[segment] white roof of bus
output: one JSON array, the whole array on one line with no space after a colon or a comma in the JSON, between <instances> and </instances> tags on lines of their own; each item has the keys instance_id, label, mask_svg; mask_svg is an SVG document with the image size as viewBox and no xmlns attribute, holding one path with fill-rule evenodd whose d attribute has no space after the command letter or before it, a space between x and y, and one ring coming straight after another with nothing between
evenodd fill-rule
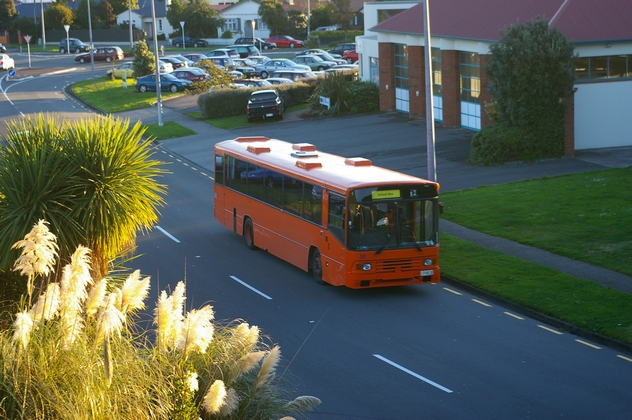
<instances>
[{"instance_id":1,"label":"white roof of bus","mask_svg":"<svg viewBox=\"0 0 632 420\"><path fill-rule=\"evenodd\" d=\"M245 160L253 161L260 165L278 168L285 173L305 180L308 177L318 183L344 191L348 189L357 188L365 184L378 185L397 183L421 183L433 184L433 182L373 165L368 159L360 158L347 158L316 150L312 144L300 143L295 144L276 139L269 139L265 137L241 137L231 140L223 141L215 145L216 151L226 151ZM295 154L304 150L302 157Z\"/></svg>"}]
</instances>

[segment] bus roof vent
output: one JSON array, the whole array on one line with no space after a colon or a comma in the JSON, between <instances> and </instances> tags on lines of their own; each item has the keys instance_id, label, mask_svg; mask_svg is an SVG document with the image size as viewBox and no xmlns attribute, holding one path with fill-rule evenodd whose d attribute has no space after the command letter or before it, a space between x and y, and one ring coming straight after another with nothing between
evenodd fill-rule
<instances>
[{"instance_id":1,"label":"bus roof vent","mask_svg":"<svg viewBox=\"0 0 632 420\"><path fill-rule=\"evenodd\" d=\"M309 152L307 151L315 152L317 148L313 145L308 143L298 143L292 145L292 149L295 150L305 152Z\"/></svg>"},{"instance_id":2,"label":"bus roof vent","mask_svg":"<svg viewBox=\"0 0 632 420\"><path fill-rule=\"evenodd\" d=\"M297 158L301 158L318 157L318 153L314 151L296 151L291 153L291 156Z\"/></svg>"},{"instance_id":3,"label":"bus roof vent","mask_svg":"<svg viewBox=\"0 0 632 420\"><path fill-rule=\"evenodd\" d=\"M353 158L347 158L345 159L345 163L346 165L355 166L371 166L372 164L371 160L365 158L359 157L355 157Z\"/></svg>"},{"instance_id":4,"label":"bus roof vent","mask_svg":"<svg viewBox=\"0 0 632 420\"><path fill-rule=\"evenodd\" d=\"M247 137L240 137L236 138L236 141L239 142L248 142L265 141L269 140L269 138L262 136L251 136Z\"/></svg>"},{"instance_id":5,"label":"bus roof vent","mask_svg":"<svg viewBox=\"0 0 632 420\"><path fill-rule=\"evenodd\" d=\"M257 154L264 153L268 153L272 150L268 147L256 146L251 145L247 147L247 151L253 153Z\"/></svg>"},{"instance_id":6,"label":"bus roof vent","mask_svg":"<svg viewBox=\"0 0 632 420\"><path fill-rule=\"evenodd\" d=\"M319 162L308 162L300 160L296 161L296 166L300 168L308 170L316 168L321 168L322 164Z\"/></svg>"}]
</instances>

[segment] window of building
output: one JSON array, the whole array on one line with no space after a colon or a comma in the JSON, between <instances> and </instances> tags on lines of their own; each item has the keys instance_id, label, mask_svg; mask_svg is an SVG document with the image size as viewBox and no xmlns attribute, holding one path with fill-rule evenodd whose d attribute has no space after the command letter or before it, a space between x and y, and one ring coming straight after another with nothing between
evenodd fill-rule
<instances>
[{"instance_id":1,"label":"window of building","mask_svg":"<svg viewBox=\"0 0 632 420\"><path fill-rule=\"evenodd\" d=\"M377 57L370 57L369 60L369 74L370 80L374 83L379 86L379 61Z\"/></svg>"},{"instance_id":2,"label":"window of building","mask_svg":"<svg viewBox=\"0 0 632 420\"><path fill-rule=\"evenodd\" d=\"M434 115L434 119L438 121L443 121L442 114L442 97L441 56L441 52L439 48L431 48L432 71L433 109Z\"/></svg>"},{"instance_id":3,"label":"window of building","mask_svg":"<svg viewBox=\"0 0 632 420\"><path fill-rule=\"evenodd\" d=\"M576 80L581 81L597 79L606 79L628 77L632 77L632 55L619 55L615 56L585 57L574 59Z\"/></svg>"},{"instance_id":4,"label":"window of building","mask_svg":"<svg viewBox=\"0 0 632 420\"><path fill-rule=\"evenodd\" d=\"M377 13L378 19L378 23L380 23L408 9L390 9L388 10L378 10Z\"/></svg>"},{"instance_id":5,"label":"window of building","mask_svg":"<svg viewBox=\"0 0 632 420\"><path fill-rule=\"evenodd\" d=\"M477 130L480 130L480 63L478 54L470 52L459 52L459 59L460 85L461 107L461 126Z\"/></svg>"},{"instance_id":6,"label":"window of building","mask_svg":"<svg viewBox=\"0 0 632 420\"><path fill-rule=\"evenodd\" d=\"M239 31L239 19L234 18L232 19L225 19L224 30L226 31L230 31L234 33Z\"/></svg>"},{"instance_id":7,"label":"window of building","mask_svg":"<svg viewBox=\"0 0 632 420\"><path fill-rule=\"evenodd\" d=\"M408 89L408 57L407 46L400 44L395 45L394 58L394 63L395 85L396 88Z\"/></svg>"},{"instance_id":8,"label":"window of building","mask_svg":"<svg viewBox=\"0 0 632 420\"><path fill-rule=\"evenodd\" d=\"M162 33L163 29L163 24L161 19L158 19L158 27L159 31L161 31Z\"/></svg>"}]
</instances>

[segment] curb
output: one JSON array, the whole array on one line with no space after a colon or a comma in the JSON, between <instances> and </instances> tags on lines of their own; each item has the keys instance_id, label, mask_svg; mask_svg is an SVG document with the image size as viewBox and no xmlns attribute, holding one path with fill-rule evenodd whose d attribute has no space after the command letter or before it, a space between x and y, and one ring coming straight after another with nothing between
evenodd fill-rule
<instances>
[{"instance_id":1,"label":"curb","mask_svg":"<svg viewBox=\"0 0 632 420\"><path fill-rule=\"evenodd\" d=\"M548 324L572 334L585 338L611 348L628 353L632 353L632 345L577 326L573 324L520 305L491 293L465 282L442 274L441 281L458 287L472 294L496 303L521 314L534 319Z\"/></svg>"}]
</instances>

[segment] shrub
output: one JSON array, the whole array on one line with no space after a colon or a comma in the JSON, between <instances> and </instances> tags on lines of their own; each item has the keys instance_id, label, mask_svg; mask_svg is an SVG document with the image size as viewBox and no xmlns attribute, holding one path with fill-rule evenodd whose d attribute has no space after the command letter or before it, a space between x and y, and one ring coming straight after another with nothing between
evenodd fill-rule
<instances>
[{"instance_id":1,"label":"shrub","mask_svg":"<svg viewBox=\"0 0 632 420\"><path fill-rule=\"evenodd\" d=\"M241 115L245 115L247 103L251 93L256 90L261 90L270 89L270 87L256 88L234 88L227 87L223 88L215 88L210 92L203 94L198 97L198 104L203 119L210 119ZM297 82L292 84L275 86L275 88L283 97L286 108L304 103L311 94L313 87L306 83Z\"/></svg>"},{"instance_id":2,"label":"shrub","mask_svg":"<svg viewBox=\"0 0 632 420\"><path fill-rule=\"evenodd\" d=\"M305 40L304 44L306 48L320 48L320 39L318 35L316 35L312 32L309 37Z\"/></svg>"},{"instance_id":3,"label":"shrub","mask_svg":"<svg viewBox=\"0 0 632 420\"><path fill-rule=\"evenodd\" d=\"M154 55L150 50L145 40L140 40L142 41L137 41L134 45L133 52L134 58L132 66L136 78L147 75L155 73L155 59Z\"/></svg>"},{"instance_id":4,"label":"shrub","mask_svg":"<svg viewBox=\"0 0 632 420\"><path fill-rule=\"evenodd\" d=\"M233 38L233 33L229 30L227 30L223 32L221 36L222 39L229 39Z\"/></svg>"},{"instance_id":5,"label":"shrub","mask_svg":"<svg viewBox=\"0 0 632 420\"><path fill-rule=\"evenodd\" d=\"M379 110L379 89L375 83L367 81L357 81L350 83L349 87L353 100L352 106L350 112L353 113L361 113L374 112Z\"/></svg>"},{"instance_id":6,"label":"shrub","mask_svg":"<svg viewBox=\"0 0 632 420\"><path fill-rule=\"evenodd\" d=\"M324 112L330 115L352 114L357 113L371 112L379 110L379 91L374 82L349 81L349 75L342 72L333 72L328 74L322 79L318 83L314 92L310 98L312 105L312 109L321 109L320 96L326 97L330 99L330 109Z\"/></svg>"},{"instance_id":7,"label":"shrub","mask_svg":"<svg viewBox=\"0 0 632 420\"><path fill-rule=\"evenodd\" d=\"M491 165L514 161L532 161L552 157L560 157L563 153L563 125L552 121L548 123L544 122L537 126L528 127L520 126L512 126L505 124L494 124L484 128L473 136L469 158L475 163L483 165Z\"/></svg>"},{"instance_id":8,"label":"shrub","mask_svg":"<svg viewBox=\"0 0 632 420\"><path fill-rule=\"evenodd\" d=\"M275 372L281 355L278 345L270 348L262 344L258 327L242 322L220 325L214 322L214 312L210 305L186 311L185 282L179 282L172 293L161 292L153 313L154 334L150 335L138 330L134 323L138 313L144 309L150 286L150 277L142 279L138 269L117 286L106 277L96 283L90 276L90 249L79 246L57 283L49 270L56 264L56 242L41 219L16 247L23 249L14 269L29 277L44 276L44 286L32 300L28 297L19 306L12 328L0 331L0 367L3 379L0 383L0 416L4 419L173 419L190 420L218 418L274 419L301 413L320 403L316 397L302 396L290 401Z\"/></svg>"}]
</instances>

